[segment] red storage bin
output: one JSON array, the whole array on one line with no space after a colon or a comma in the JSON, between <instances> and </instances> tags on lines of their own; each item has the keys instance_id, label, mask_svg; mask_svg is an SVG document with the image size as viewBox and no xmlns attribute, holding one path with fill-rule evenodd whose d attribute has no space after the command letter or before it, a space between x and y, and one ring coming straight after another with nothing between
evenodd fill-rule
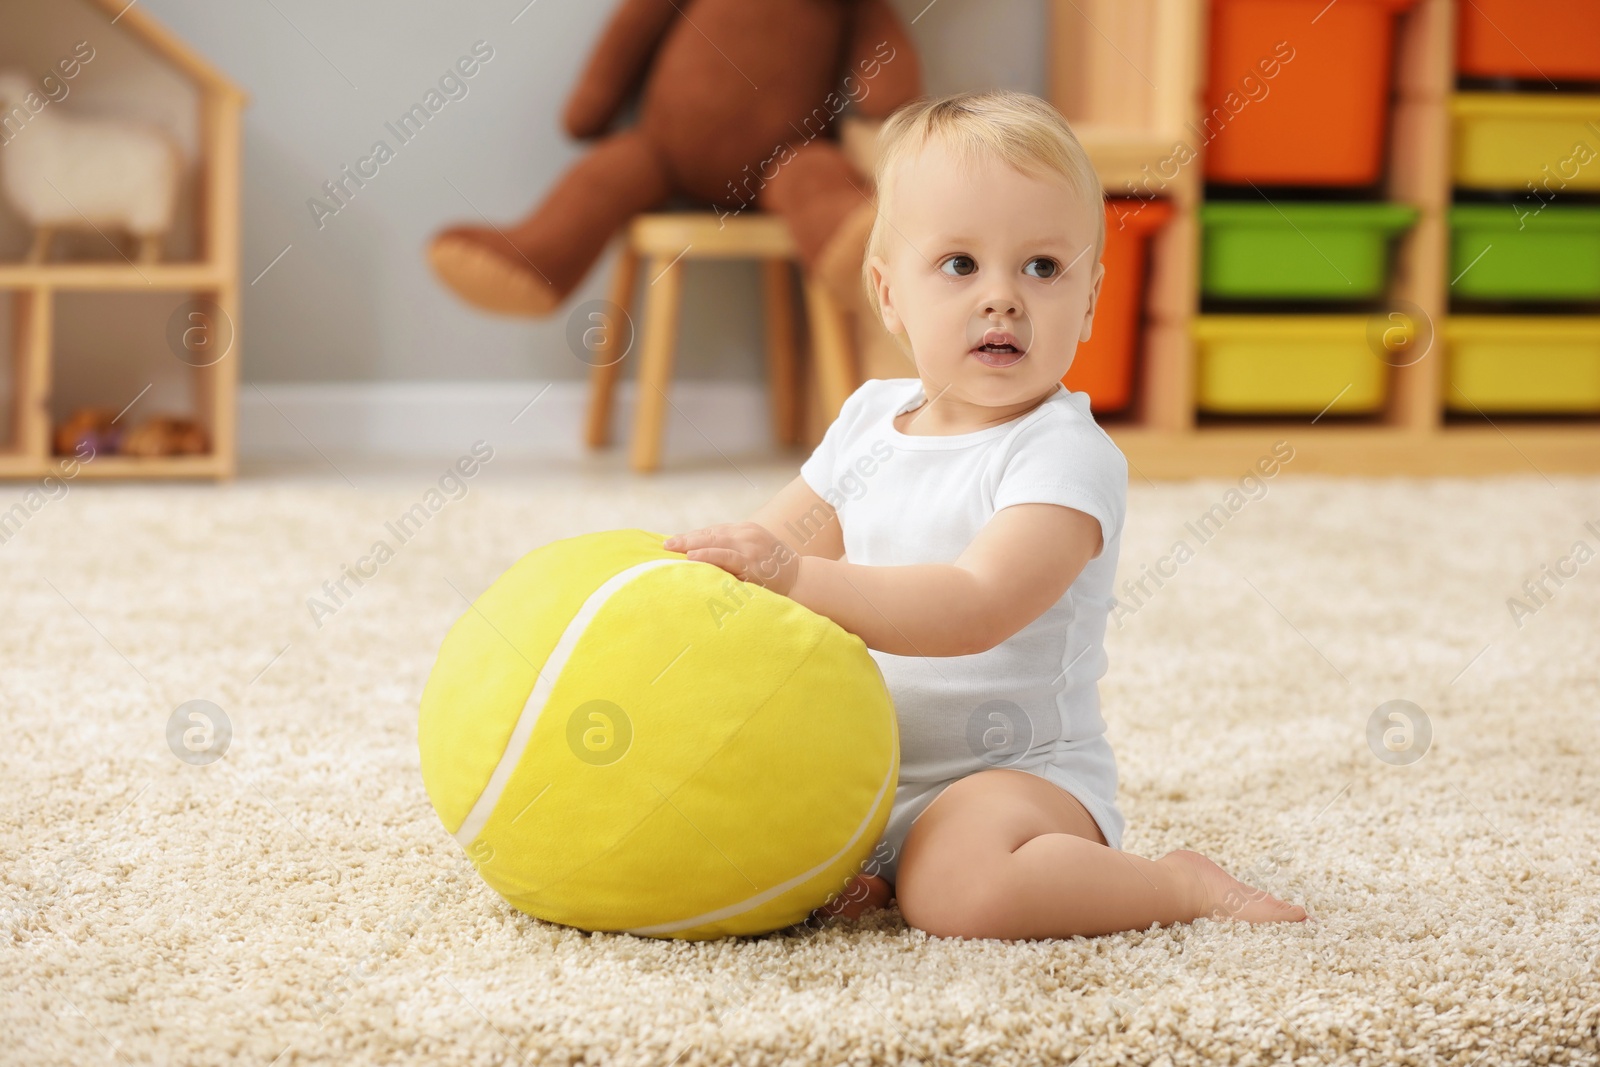
<instances>
[{"instance_id":1,"label":"red storage bin","mask_svg":"<svg viewBox=\"0 0 1600 1067\"><path fill-rule=\"evenodd\" d=\"M1395 17L1418 0L1218 0L1212 6L1205 110L1198 133L1204 146L1206 177L1221 183L1301 186L1366 186L1381 179L1390 92Z\"/></svg>"},{"instance_id":2,"label":"red storage bin","mask_svg":"<svg viewBox=\"0 0 1600 1067\"><path fill-rule=\"evenodd\" d=\"M1101 260L1105 271L1090 340L1079 345L1072 364L1062 381L1069 389L1088 393L1092 412L1110 412L1127 407L1131 399L1134 365L1139 345L1149 239L1171 219L1172 206L1164 200L1112 199L1106 203L1106 240Z\"/></svg>"},{"instance_id":3,"label":"red storage bin","mask_svg":"<svg viewBox=\"0 0 1600 1067\"><path fill-rule=\"evenodd\" d=\"M1542 81L1547 79L1600 81L1600 3L1590 0L1463 0L1458 3L1458 73L1468 76L1518 78Z\"/></svg>"}]
</instances>

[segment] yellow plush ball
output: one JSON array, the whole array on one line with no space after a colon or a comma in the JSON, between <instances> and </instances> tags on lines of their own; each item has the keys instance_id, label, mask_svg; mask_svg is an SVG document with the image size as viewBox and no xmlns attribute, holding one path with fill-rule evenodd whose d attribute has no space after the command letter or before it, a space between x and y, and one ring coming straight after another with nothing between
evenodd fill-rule
<instances>
[{"instance_id":1,"label":"yellow plush ball","mask_svg":"<svg viewBox=\"0 0 1600 1067\"><path fill-rule=\"evenodd\" d=\"M804 920L862 868L886 826L898 774L898 732L892 700L862 639L784 596L662 547L666 535L631 529L589 534L549 543L520 559L449 630L422 696L419 726L422 777L435 810L489 885L530 916L579 928L694 940L769 932Z\"/></svg>"}]
</instances>

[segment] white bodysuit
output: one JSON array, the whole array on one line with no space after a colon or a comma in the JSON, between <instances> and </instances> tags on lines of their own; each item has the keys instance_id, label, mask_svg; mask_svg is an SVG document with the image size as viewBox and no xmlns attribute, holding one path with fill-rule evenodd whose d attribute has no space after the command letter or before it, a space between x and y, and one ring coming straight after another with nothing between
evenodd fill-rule
<instances>
[{"instance_id":1,"label":"white bodysuit","mask_svg":"<svg viewBox=\"0 0 1600 1067\"><path fill-rule=\"evenodd\" d=\"M987 652L957 657L900 656L870 649L896 706L901 748L898 788L888 824L874 856L878 874L893 883L903 843L911 824L948 784L989 767L1005 766L1035 773L1067 790L1086 807L1111 847L1119 847L1125 822L1116 805L1117 770L1100 712L1097 682L1108 666L1103 644L1126 509L1126 458L1091 417L1088 396L1061 386L1034 410L1013 421L962 435L911 436L894 428L893 417L923 403L920 378L869 379L850 396L799 474L839 515L847 562L876 566L955 562L994 512L1016 503L1048 502L1081 510L1100 522L1104 545L1057 602L1020 631ZM787 539L803 531L774 531Z\"/></svg>"}]
</instances>

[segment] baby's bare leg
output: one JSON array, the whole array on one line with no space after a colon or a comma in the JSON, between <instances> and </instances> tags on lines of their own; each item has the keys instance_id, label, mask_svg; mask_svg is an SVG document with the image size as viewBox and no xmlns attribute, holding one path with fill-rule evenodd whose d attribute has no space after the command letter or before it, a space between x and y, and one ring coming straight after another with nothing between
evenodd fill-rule
<instances>
[{"instance_id":1,"label":"baby's bare leg","mask_svg":"<svg viewBox=\"0 0 1600 1067\"><path fill-rule=\"evenodd\" d=\"M1089 814L1075 798L1039 776L1005 767L981 772L950 785L917 819L906 838L894 892L907 923L938 936L1017 939L1093 935L1187 921L1204 916L1263 921L1304 919L1304 911L1242 884L1196 853L1176 851L1155 861L1108 847Z\"/></svg>"}]
</instances>

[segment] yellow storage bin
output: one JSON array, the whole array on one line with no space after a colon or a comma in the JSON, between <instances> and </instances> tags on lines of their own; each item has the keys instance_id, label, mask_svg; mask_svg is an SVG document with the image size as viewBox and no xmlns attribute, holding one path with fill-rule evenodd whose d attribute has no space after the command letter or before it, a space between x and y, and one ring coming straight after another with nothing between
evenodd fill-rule
<instances>
[{"instance_id":1,"label":"yellow storage bin","mask_svg":"<svg viewBox=\"0 0 1600 1067\"><path fill-rule=\"evenodd\" d=\"M1193 328L1198 350L1197 407L1208 412L1238 414L1365 413L1381 410L1386 397L1388 365L1369 348L1367 315L1216 315L1198 317Z\"/></svg>"},{"instance_id":2,"label":"yellow storage bin","mask_svg":"<svg viewBox=\"0 0 1600 1067\"><path fill-rule=\"evenodd\" d=\"M1442 330L1448 350L1448 373L1445 406L1452 411L1499 413L1600 413L1600 317L1457 316L1447 319Z\"/></svg>"},{"instance_id":3,"label":"yellow storage bin","mask_svg":"<svg viewBox=\"0 0 1600 1067\"><path fill-rule=\"evenodd\" d=\"M1600 95L1521 93L1459 93L1452 98L1453 136L1453 172L1455 184L1464 188L1525 191L1530 186L1543 198L1560 191L1600 190Z\"/></svg>"}]
</instances>

